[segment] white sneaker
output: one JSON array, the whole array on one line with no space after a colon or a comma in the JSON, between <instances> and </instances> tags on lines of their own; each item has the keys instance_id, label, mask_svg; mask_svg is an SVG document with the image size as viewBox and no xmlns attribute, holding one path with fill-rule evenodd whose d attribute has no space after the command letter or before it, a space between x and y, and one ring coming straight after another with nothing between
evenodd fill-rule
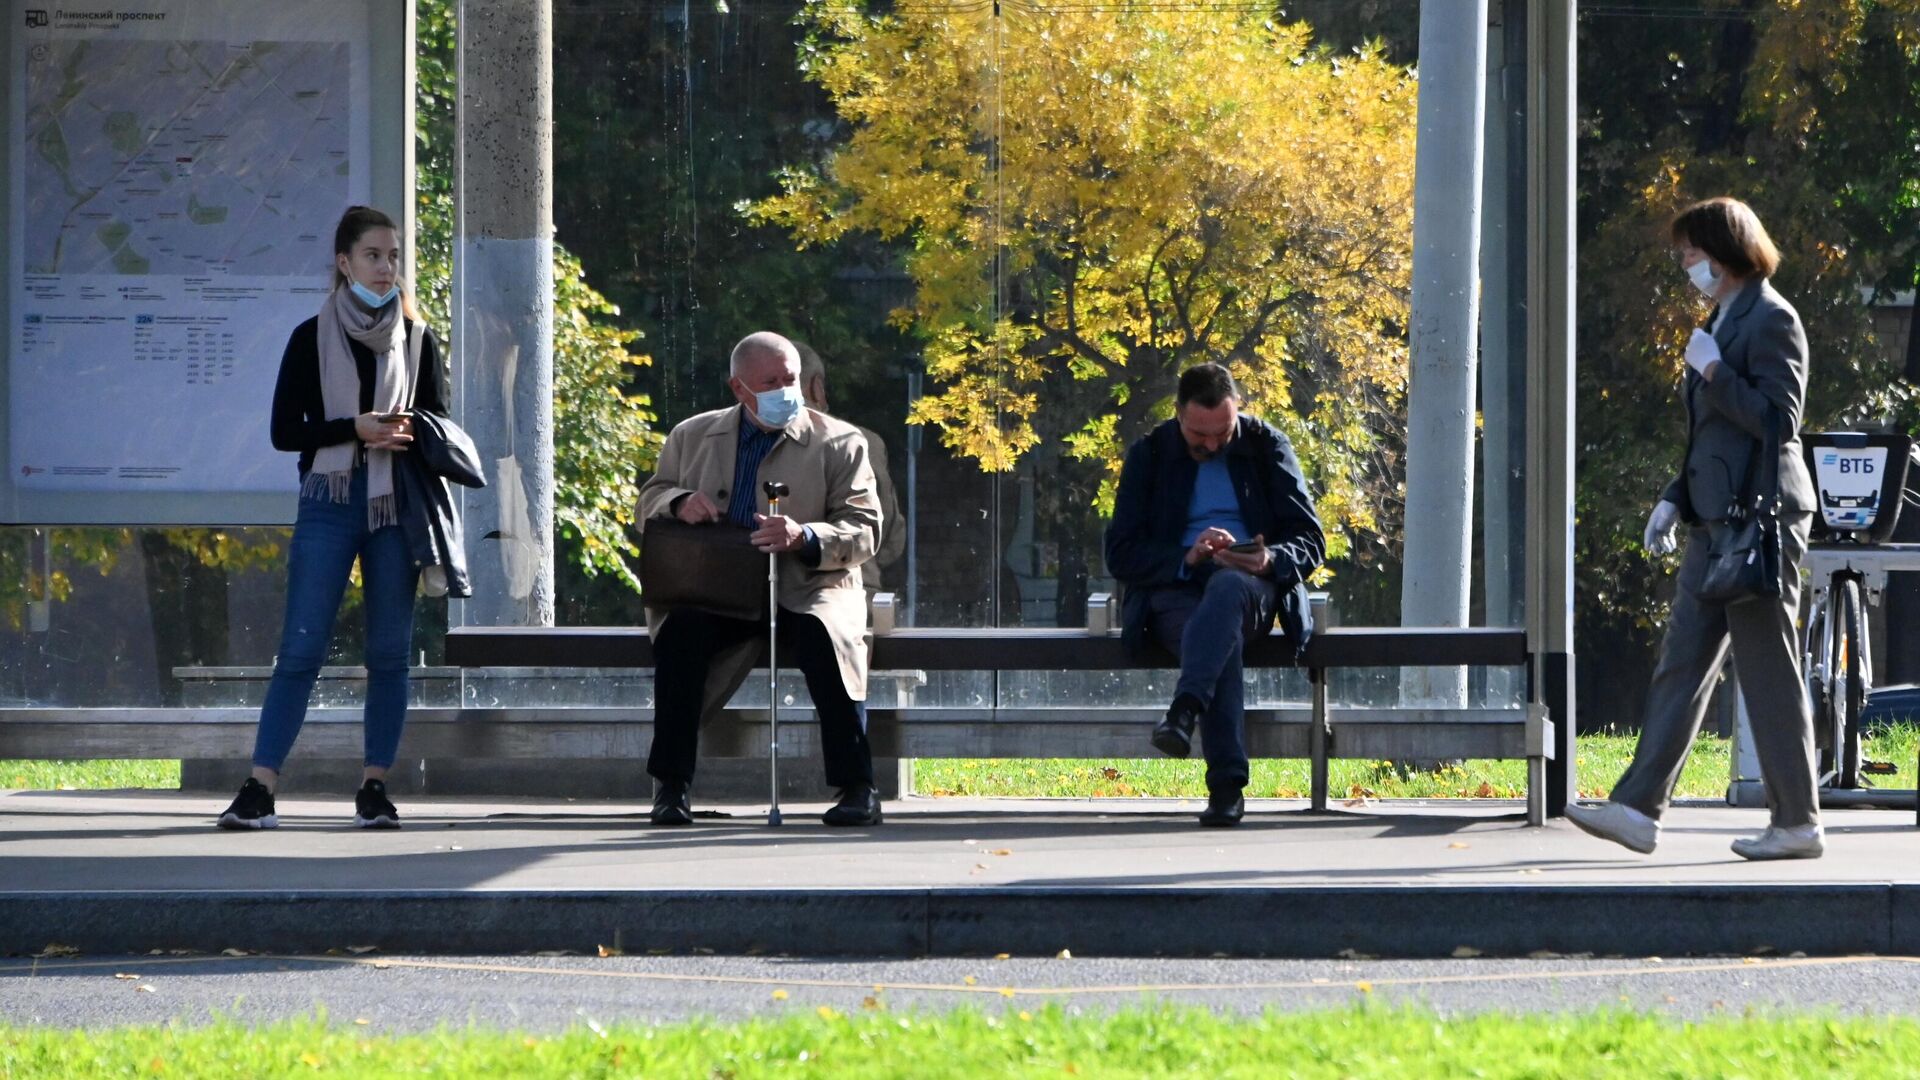
<instances>
[{"instance_id":1,"label":"white sneaker","mask_svg":"<svg viewBox=\"0 0 1920 1080\"><path fill-rule=\"evenodd\" d=\"M1568 804L1565 815L1575 826L1593 836L1610 841L1642 854L1652 853L1658 841L1660 824L1640 811L1623 804L1608 801L1595 804Z\"/></svg>"},{"instance_id":2,"label":"white sneaker","mask_svg":"<svg viewBox=\"0 0 1920 1080\"><path fill-rule=\"evenodd\" d=\"M1735 854L1750 860L1804 859L1820 858L1824 852L1824 840L1821 826L1814 824L1795 827L1769 826L1759 837L1738 839L1732 842L1731 848Z\"/></svg>"}]
</instances>

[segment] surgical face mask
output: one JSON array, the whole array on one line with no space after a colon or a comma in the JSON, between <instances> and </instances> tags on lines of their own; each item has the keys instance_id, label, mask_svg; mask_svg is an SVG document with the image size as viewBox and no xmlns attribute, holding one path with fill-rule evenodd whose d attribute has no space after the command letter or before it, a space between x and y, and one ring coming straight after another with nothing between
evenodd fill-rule
<instances>
[{"instance_id":1,"label":"surgical face mask","mask_svg":"<svg viewBox=\"0 0 1920 1080\"><path fill-rule=\"evenodd\" d=\"M788 385L771 390L755 392L755 413L762 424L774 428L783 427L797 415L803 403L803 397L798 385Z\"/></svg>"},{"instance_id":2,"label":"surgical face mask","mask_svg":"<svg viewBox=\"0 0 1920 1080\"><path fill-rule=\"evenodd\" d=\"M1703 258L1686 269L1692 284L1701 292L1710 298L1717 298L1717 291L1721 284L1722 278L1713 271L1710 260Z\"/></svg>"},{"instance_id":3,"label":"surgical face mask","mask_svg":"<svg viewBox=\"0 0 1920 1080\"><path fill-rule=\"evenodd\" d=\"M356 281L350 281L350 288L355 297L368 307L376 310L393 301L399 292L398 284L390 286L384 294L377 293Z\"/></svg>"}]
</instances>

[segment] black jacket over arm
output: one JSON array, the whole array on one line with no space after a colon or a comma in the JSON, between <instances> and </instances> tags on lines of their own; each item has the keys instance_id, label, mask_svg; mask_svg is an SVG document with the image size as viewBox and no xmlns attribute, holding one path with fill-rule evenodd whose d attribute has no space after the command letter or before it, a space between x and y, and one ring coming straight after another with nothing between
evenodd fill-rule
<instances>
[{"instance_id":1,"label":"black jacket over arm","mask_svg":"<svg viewBox=\"0 0 1920 1080\"><path fill-rule=\"evenodd\" d=\"M1133 445L1124 459L1113 516L1105 534L1105 558L1109 572L1127 587L1123 609L1123 638L1132 650L1144 643L1149 614L1148 597L1151 587L1177 583L1187 548L1182 542L1198 469L1174 420L1166 421ZM1305 580L1324 560L1324 536L1296 456L1286 436L1270 424L1243 414L1238 420L1235 436L1224 452L1244 524L1253 534L1263 535L1272 559L1271 573L1279 588L1278 619L1296 648L1304 648L1312 629Z\"/></svg>"},{"instance_id":2,"label":"black jacket over arm","mask_svg":"<svg viewBox=\"0 0 1920 1080\"><path fill-rule=\"evenodd\" d=\"M303 478L309 470L316 450L326 446L358 441L352 418L329 419L322 396L317 341L317 316L298 325L291 334L282 359L272 403L270 435L275 450L299 453L298 472ZM447 416L445 379L439 347L431 330L424 333L413 395L413 408ZM372 410L375 356L366 346L348 339L360 381L359 413Z\"/></svg>"}]
</instances>

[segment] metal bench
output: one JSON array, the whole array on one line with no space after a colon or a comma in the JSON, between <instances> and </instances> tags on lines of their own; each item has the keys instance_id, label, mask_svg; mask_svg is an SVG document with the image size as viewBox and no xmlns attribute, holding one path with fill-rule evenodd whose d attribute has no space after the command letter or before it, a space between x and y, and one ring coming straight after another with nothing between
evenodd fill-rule
<instances>
[{"instance_id":1,"label":"metal bench","mask_svg":"<svg viewBox=\"0 0 1920 1080\"><path fill-rule=\"evenodd\" d=\"M1530 659L1523 630L1498 628L1335 628L1318 631L1299 661L1279 634L1248 646L1247 666L1304 668L1313 689L1309 708L1249 708L1248 751L1253 757L1306 758L1311 762L1311 806L1327 808L1329 759L1525 758L1528 762L1527 811L1531 824L1544 822L1547 763L1553 758L1552 725L1532 688L1518 708L1330 707L1327 672L1337 668L1527 667ZM869 736L876 755L903 757L1136 757L1146 753L1146 732L1162 713L1158 708L1035 708L1000 705L997 694L991 704L967 707L869 708ZM1096 597L1092 628L893 628L883 596L872 640L871 669L878 672L1088 672L1177 667L1172 656L1156 649L1140 659L1131 658L1104 617L1110 609ZM648 632L638 627L458 627L447 633L446 663L463 668L570 667L618 670L653 666ZM758 752L765 753L763 709L730 709L730 719L703 732L704 753L739 754L759 733ZM811 724L782 728L798 734L811 735Z\"/></svg>"},{"instance_id":2,"label":"metal bench","mask_svg":"<svg viewBox=\"0 0 1920 1080\"><path fill-rule=\"evenodd\" d=\"M1394 760L1449 758L1527 759L1527 814L1533 824L1544 822L1547 767L1553 756L1552 726L1529 674L1525 705L1505 708L1332 707L1327 673L1346 668L1454 667L1531 668L1524 631L1498 628L1336 628L1319 630L1298 662L1282 637L1252 643L1245 654L1249 667L1302 668L1311 682L1311 705L1248 709L1247 742L1252 757L1309 759L1312 807L1326 809L1329 759ZM445 667L463 672L457 706L440 696L410 708L404 751L419 758L644 758L652 737L651 712L634 686L635 670L652 668L652 649L644 627L489 628L461 627L447 633ZM894 629L884 595L876 608L872 667L912 686L929 672L990 672L995 691L978 705L871 707L869 736L875 755L900 758L1145 757L1147 733L1165 707L1032 707L1002 703L1001 682L1011 672L1093 672L1176 667L1170 654L1130 658L1108 621L1112 607L1096 597L1089 628ZM244 758L251 746L259 709L251 706L192 705L180 708L0 708L0 758ZM357 757L361 740L359 708L311 708L299 745L303 756ZM702 733L702 752L716 757L763 757L767 743L765 708L734 708ZM619 679L634 704L555 704L552 691L563 679L577 701L582 682ZM782 733L783 754L814 755L815 725L790 722ZM522 695L528 704L496 699L491 687L540 686Z\"/></svg>"}]
</instances>

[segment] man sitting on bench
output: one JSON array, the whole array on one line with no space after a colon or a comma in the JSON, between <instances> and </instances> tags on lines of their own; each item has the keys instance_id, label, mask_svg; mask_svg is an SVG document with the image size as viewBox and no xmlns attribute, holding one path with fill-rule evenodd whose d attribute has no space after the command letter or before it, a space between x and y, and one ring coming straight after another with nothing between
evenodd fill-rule
<instances>
[{"instance_id":1,"label":"man sitting on bench","mask_svg":"<svg viewBox=\"0 0 1920 1080\"><path fill-rule=\"evenodd\" d=\"M828 785L841 790L823 821L832 826L877 826L882 819L866 731L866 598L857 568L875 552L882 523L866 441L857 428L802 405L799 355L787 338L763 331L744 338L732 352L728 385L739 404L686 419L670 431L653 476L641 487L638 510L644 537L647 520L671 517L693 525L726 522L754 529L749 539L762 552L779 553L779 657L802 670L819 719ZM720 707L746 677L770 630L766 617L751 622L692 608L665 610L650 604L645 608L655 657L655 731L647 768L658 783L651 818L658 826L691 824L689 791L695 767L698 729L703 715ZM762 480L779 480L789 487L775 517L761 498Z\"/></svg>"},{"instance_id":2,"label":"man sitting on bench","mask_svg":"<svg viewBox=\"0 0 1920 1080\"><path fill-rule=\"evenodd\" d=\"M1241 821L1250 770L1244 742L1243 646L1247 641L1268 633L1277 619L1295 648L1304 648L1311 627L1305 579L1324 559L1324 536L1290 441L1276 427L1238 412L1238 391L1226 367L1206 362L1184 371L1178 381L1175 416L1132 445L1124 461L1112 520L1105 534L1105 556L1109 572L1124 585L1123 640L1137 650L1150 635L1176 656L1182 666L1172 705L1152 734L1153 746L1172 757L1188 757L1196 724L1201 729L1209 801L1199 820L1203 826L1233 826Z\"/></svg>"}]
</instances>

